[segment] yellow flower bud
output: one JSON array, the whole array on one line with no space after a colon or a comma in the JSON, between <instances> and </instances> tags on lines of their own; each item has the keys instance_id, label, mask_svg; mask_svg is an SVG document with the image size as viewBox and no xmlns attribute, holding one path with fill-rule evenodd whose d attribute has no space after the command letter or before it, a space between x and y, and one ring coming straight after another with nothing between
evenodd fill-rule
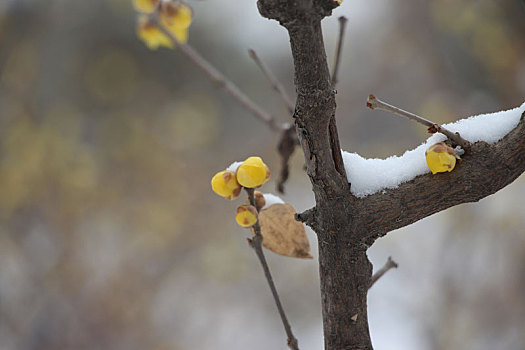
<instances>
[{"instance_id":1,"label":"yellow flower bud","mask_svg":"<svg viewBox=\"0 0 525 350\"><path fill-rule=\"evenodd\" d=\"M443 142L440 142L429 147L425 153L427 164L432 173L435 174L439 172L449 172L453 170L456 164L456 159L460 159L452 148Z\"/></svg>"},{"instance_id":2,"label":"yellow flower bud","mask_svg":"<svg viewBox=\"0 0 525 350\"><path fill-rule=\"evenodd\" d=\"M262 193L258 191L254 191L255 206L258 211L259 211L265 206L266 202L266 201L263 194Z\"/></svg>"},{"instance_id":3,"label":"yellow flower bud","mask_svg":"<svg viewBox=\"0 0 525 350\"><path fill-rule=\"evenodd\" d=\"M243 186L249 188L254 188L259 187L265 183L270 177L270 170L262 160L260 157L250 157L241 164L237 170L237 181Z\"/></svg>"},{"instance_id":4,"label":"yellow flower bud","mask_svg":"<svg viewBox=\"0 0 525 350\"><path fill-rule=\"evenodd\" d=\"M143 13L148 14L154 11L158 4L159 4L160 0L133 0L133 5L136 11Z\"/></svg>"},{"instance_id":5,"label":"yellow flower bud","mask_svg":"<svg viewBox=\"0 0 525 350\"><path fill-rule=\"evenodd\" d=\"M242 205L237 208L235 217L238 224L243 227L247 228L251 227L257 222L258 218L258 214L256 208L250 205Z\"/></svg>"},{"instance_id":6,"label":"yellow flower bud","mask_svg":"<svg viewBox=\"0 0 525 350\"><path fill-rule=\"evenodd\" d=\"M211 183L213 191L219 195L227 199L231 200L239 196L242 188L237 181L236 177L234 172L230 171L222 171L213 176Z\"/></svg>"},{"instance_id":7,"label":"yellow flower bud","mask_svg":"<svg viewBox=\"0 0 525 350\"><path fill-rule=\"evenodd\" d=\"M258 191L254 191L254 194L255 206L257 210L258 211L259 211L266 205L266 201L263 194L262 193ZM250 199L248 198L247 197L246 202L249 206L250 204Z\"/></svg>"}]
</instances>

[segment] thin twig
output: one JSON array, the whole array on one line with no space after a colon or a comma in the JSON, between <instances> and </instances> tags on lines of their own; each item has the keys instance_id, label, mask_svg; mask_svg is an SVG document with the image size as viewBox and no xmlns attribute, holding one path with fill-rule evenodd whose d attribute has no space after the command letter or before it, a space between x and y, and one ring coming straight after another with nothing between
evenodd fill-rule
<instances>
[{"instance_id":1,"label":"thin twig","mask_svg":"<svg viewBox=\"0 0 525 350\"><path fill-rule=\"evenodd\" d=\"M348 21L346 17L342 16L338 18L339 22L339 32L337 44L336 49L336 53L334 66L331 81L334 88L337 83L337 75L339 67L342 49L343 44L344 40L345 29L347 22Z\"/></svg>"},{"instance_id":2,"label":"thin twig","mask_svg":"<svg viewBox=\"0 0 525 350\"><path fill-rule=\"evenodd\" d=\"M384 102L378 99L374 95L370 94L367 100L367 107L371 109L379 109L385 111L390 112L397 115L402 116L427 126L430 133L440 132L446 136L452 141L463 148L467 153L470 149L471 145L468 141L464 139L457 133L452 132L440 125L416 115Z\"/></svg>"},{"instance_id":3,"label":"thin twig","mask_svg":"<svg viewBox=\"0 0 525 350\"><path fill-rule=\"evenodd\" d=\"M229 94L235 99L246 109L269 126L271 130L276 131L282 130L282 126L278 125L274 117L266 112L254 102L245 94L232 82L221 73L190 46L180 42L174 37L172 33L167 30L158 19L157 16L150 16L150 21L156 25L170 40L177 47L193 62L215 83Z\"/></svg>"},{"instance_id":4,"label":"thin twig","mask_svg":"<svg viewBox=\"0 0 525 350\"><path fill-rule=\"evenodd\" d=\"M283 308L267 263L262 247L262 242L263 238L258 220L253 227L254 237L248 240L249 244L255 251L264 271L265 276L269 285L280 316L286 333L288 338L287 341L288 347L292 350L299 350L297 339L293 336L292 330ZM255 207L254 189L245 188L249 198L250 204Z\"/></svg>"},{"instance_id":5,"label":"thin twig","mask_svg":"<svg viewBox=\"0 0 525 350\"><path fill-rule=\"evenodd\" d=\"M158 15L155 11L148 19L160 29L172 42L176 46L209 77L215 83L222 88L228 93L241 105L259 119L266 123L271 130L282 133L282 135L286 135L286 130L290 127L286 124L279 125L276 121L274 117L266 112L249 98L248 96L241 92L239 88L202 57L189 45L180 42L158 21ZM281 192L284 191L284 180L278 184ZM295 144L300 144L295 133L292 136ZM292 106L292 114L294 108ZM289 165L286 162L286 167Z\"/></svg>"},{"instance_id":6,"label":"thin twig","mask_svg":"<svg viewBox=\"0 0 525 350\"><path fill-rule=\"evenodd\" d=\"M336 169L342 177L346 179L346 173L344 168L344 164L341 153L339 140L336 122L335 115L330 118L329 125L329 130L330 140L332 155L334 163ZM341 58L342 48L344 40L345 29L347 21L347 17L342 16L338 18L339 22L339 34L336 49L335 61L333 71L331 77L332 88L335 88L337 81L337 75L340 63Z\"/></svg>"},{"instance_id":7,"label":"thin twig","mask_svg":"<svg viewBox=\"0 0 525 350\"><path fill-rule=\"evenodd\" d=\"M392 268L397 268L398 264L389 257L388 258L388 259L384 266L380 269L372 276L371 281L369 286L369 290L373 285L373 284Z\"/></svg>"},{"instance_id":8,"label":"thin twig","mask_svg":"<svg viewBox=\"0 0 525 350\"><path fill-rule=\"evenodd\" d=\"M261 60L253 49L248 49L249 55L255 62L269 81L273 89L278 92L291 116L294 113L295 105L291 98L287 94L283 86L282 85L271 71L262 60Z\"/></svg>"}]
</instances>

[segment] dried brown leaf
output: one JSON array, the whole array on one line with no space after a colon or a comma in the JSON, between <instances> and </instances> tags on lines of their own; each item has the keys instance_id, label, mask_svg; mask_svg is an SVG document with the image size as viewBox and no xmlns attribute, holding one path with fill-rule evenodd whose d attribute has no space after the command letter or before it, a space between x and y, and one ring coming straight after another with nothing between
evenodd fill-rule
<instances>
[{"instance_id":1,"label":"dried brown leaf","mask_svg":"<svg viewBox=\"0 0 525 350\"><path fill-rule=\"evenodd\" d=\"M263 239L262 243L265 248L278 254L290 257L303 258L313 258L303 224L295 220L295 209L289 204L273 204L259 213L259 222Z\"/></svg>"}]
</instances>

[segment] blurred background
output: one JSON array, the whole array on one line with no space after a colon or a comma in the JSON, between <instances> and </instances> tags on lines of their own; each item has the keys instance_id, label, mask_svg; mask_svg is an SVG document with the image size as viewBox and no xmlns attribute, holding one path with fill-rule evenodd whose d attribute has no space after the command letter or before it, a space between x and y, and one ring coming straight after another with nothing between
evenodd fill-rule
<instances>
[{"instance_id":1,"label":"blurred background","mask_svg":"<svg viewBox=\"0 0 525 350\"><path fill-rule=\"evenodd\" d=\"M0 5L0 349L286 349L284 332L258 262L246 243L249 232L235 225L233 216L237 203L225 201L210 191L211 176L235 161L257 153L278 174L277 136L216 87L180 52L167 50L150 51L135 36L136 15L129 0L1 0ZM340 15L349 17L339 78L337 116L342 148L369 157L386 157L416 147L427 138L425 127L379 111L373 112L364 107L369 92L393 104L441 123L476 114L513 108L525 102L525 2L518 0L488 1L348 0L323 22L329 63L333 61ZM525 177L521 177L507 188L477 204L456 207L389 234L377 242L368 254L377 270L391 255L400 266L383 277L369 292L369 321L375 349L525 349ZM293 69L286 31L275 22L259 17L255 1L190 0L195 14L188 42L254 99L284 122L292 119L246 51L253 47L293 95ZM298 260L267 253L267 258L301 349L321 349L323 343L317 260ZM302 169L303 157L298 150L292 159L291 176L283 198L301 211L314 205L309 181ZM308 229L313 254L317 256L317 237ZM262 191L275 192L275 175Z\"/></svg>"}]
</instances>

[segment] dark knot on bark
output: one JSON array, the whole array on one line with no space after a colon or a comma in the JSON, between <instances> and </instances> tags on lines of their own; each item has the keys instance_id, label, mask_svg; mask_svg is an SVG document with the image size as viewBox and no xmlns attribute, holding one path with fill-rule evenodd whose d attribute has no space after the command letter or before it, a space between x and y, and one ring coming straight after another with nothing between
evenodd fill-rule
<instances>
[{"instance_id":1,"label":"dark knot on bark","mask_svg":"<svg viewBox=\"0 0 525 350\"><path fill-rule=\"evenodd\" d=\"M294 218L298 221L302 222L310 227L316 232L318 232L319 227L316 220L316 208L314 207L312 208L307 210L301 213L296 213Z\"/></svg>"}]
</instances>

